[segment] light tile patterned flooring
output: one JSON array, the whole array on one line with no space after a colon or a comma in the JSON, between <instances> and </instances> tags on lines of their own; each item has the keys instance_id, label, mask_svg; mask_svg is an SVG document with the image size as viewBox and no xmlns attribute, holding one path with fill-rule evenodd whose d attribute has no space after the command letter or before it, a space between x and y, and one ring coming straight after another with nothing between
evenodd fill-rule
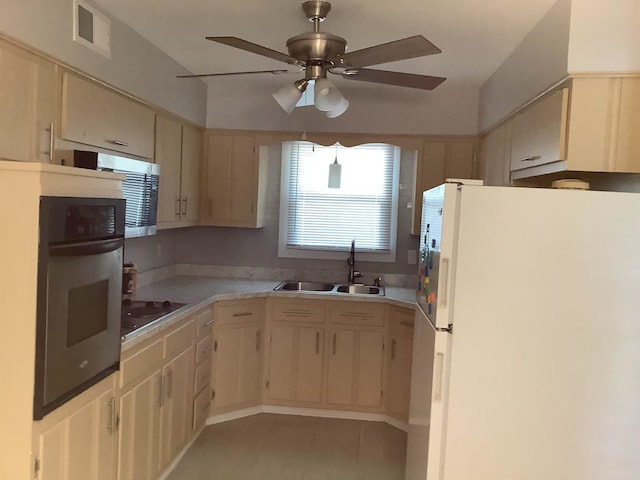
<instances>
[{"instance_id":1,"label":"light tile patterned flooring","mask_svg":"<svg viewBox=\"0 0 640 480\"><path fill-rule=\"evenodd\" d=\"M249 417L209 426L205 429L168 478L168 480L389 480L403 480L406 446L406 433L384 423L287 415L260 414Z\"/></svg>"}]
</instances>

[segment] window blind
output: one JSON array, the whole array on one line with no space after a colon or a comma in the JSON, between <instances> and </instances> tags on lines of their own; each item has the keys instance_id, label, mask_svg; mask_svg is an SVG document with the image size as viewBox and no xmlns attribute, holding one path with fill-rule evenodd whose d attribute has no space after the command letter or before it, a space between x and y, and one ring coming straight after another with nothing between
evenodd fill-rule
<instances>
[{"instance_id":1,"label":"window blind","mask_svg":"<svg viewBox=\"0 0 640 480\"><path fill-rule=\"evenodd\" d=\"M390 253L392 238L392 223L396 147L386 144L368 144L352 147L316 145L310 142L288 142L289 159L288 196L286 241L288 248L302 248L320 250L348 250L354 238L358 250L379 253ZM339 188L328 188L329 167L336 160L341 166L341 180Z\"/></svg>"}]
</instances>

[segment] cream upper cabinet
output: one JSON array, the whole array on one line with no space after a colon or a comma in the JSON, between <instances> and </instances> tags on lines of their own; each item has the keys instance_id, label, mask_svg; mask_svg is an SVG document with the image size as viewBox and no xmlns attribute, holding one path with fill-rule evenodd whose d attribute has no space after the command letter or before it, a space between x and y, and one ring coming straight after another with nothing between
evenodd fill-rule
<instances>
[{"instance_id":1,"label":"cream upper cabinet","mask_svg":"<svg viewBox=\"0 0 640 480\"><path fill-rule=\"evenodd\" d=\"M386 411L391 415L403 421L408 421L413 338L413 330L415 310L396 307L390 307L389 336L387 354L387 366Z\"/></svg>"},{"instance_id":2,"label":"cream upper cabinet","mask_svg":"<svg viewBox=\"0 0 640 480\"><path fill-rule=\"evenodd\" d=\"M0 42L0 159L42 162L47 163L52 161L55 136L54 114L55 96L55 74L56 68L54 64L1 40Z\"/></svg>"},{"instance_id":3,"label":"cream upper cabinet","mask_svg":"<svg viewBox=\"0 0 640 480\"><path fill-rule=\"evenodd\" d=\"M117 410L114 386L114 376L110 376L46 416L42 421L34 422L33 437L34 471L33 478L40 480L113 480L116 474L117 448Z\"/></svg>"},{"instance_id":4,"label":"cream upper cabinet","mask_svg":"<svg viewBox=\"0 0 640 480\"><path fill-rule=\"evenodd\" d=\"M185 125L174 118L158 114L156 120L155 160L160 166L160 184L159 189L158 228L171 228L195 225L199 214L198 196L200 177L201 151L202 135L199 129Z\"/></svg>"},{"instance_id":5,"label":"cream upper cabinet","mask_svg":"<svg viewBox=\"0 0 640 480\"><path fill-rule=\"evenodd\" d=\"M492 130L481 138L479 149L479 160L478 165L480 174L485 185L503 186L511 184L510 174L511 166L511 133L512 121L507 121Z\"/></svg>"},{"instance_id":6,"label":"cream upper cabinet","mask_svg":"<svg viewBox=\"0 0 640 480\"><path fill-rule=\"evenodd\" d=\"M214 346L212 379L213 393L212 412L219 413L256 405L261 401L262 357L264 338L264 306L262 301L229 301L216 303L214 307Z\"/></svg>"},{"instance_id":7,"label":"cream upper cabinet","mask_svg":"<svg viewBox=\"0 0 640 480\"><path fill-rule=\"evenodd\" d=\"M475 147L475 141L471 140L465 141L460 140L452 141L435 141L427 140L423 144L422 154L418 158L416 173L416 178L412 233L417 236L420 231L422 200L422 193L427 190L443 183L446 178L473 178Z\"/></svg>"},{"instance_id":8,"label":"cream upper cabinet","mask_svg":"<svg viewBox=\"0 0 640 480\"><path fill-rule=\"evenodd\" d=\"M202 208L200 224L236 227L258 228L264 226L264 197L266 166L260 158L260 148L256 145L254 135L219 134L208 132L206 139L206 159L203 166L202 201Z\"/></svg>"},{"instance_id":9,"label":"cream upper cabinet","mask_svg":"<svg viewBox=\"0 0 640 480\"><path fill-rule=\"evenodd\" d=\"M514 180L546 174L568 171L633 173L640 173L640 141L636 133L640 127L640 76L623 77L582 77L572 78L568 87L553 91L533 103L514 118L511 142L511 169Z\"/></svg>"},{"instance_id":10,"label":"cream upper cabinet","mask_svg":"<svg viewBox=\"0 0 640 480\"><path fill-rule=\"evenodd\" d=\"M155 161L160 167L160 179L158 197L158 227L167 224L172 226L181 219L181 197L180 193L181 173L181 158L182 126L177 120L163 115L156 115Z\"/></svg>"},{"instance_id":11,"label":"cream upper cabinet","mask_svg":"<svg viewBox=\"0 0 640 480\"><path fill-rule=\"evenodd\" d=\"M129 98L98 84L65 71L62 80L62 114L61 137L74 142L103 148L150 159L153 158L154 146L154 131L155 115L153 110Z\"/></svg>"}]
</instances>

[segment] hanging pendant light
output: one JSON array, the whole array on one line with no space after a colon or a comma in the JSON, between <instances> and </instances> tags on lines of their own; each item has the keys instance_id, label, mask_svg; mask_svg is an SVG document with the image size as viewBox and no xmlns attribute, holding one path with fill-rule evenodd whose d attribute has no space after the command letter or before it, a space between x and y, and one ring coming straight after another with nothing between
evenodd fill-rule
<instances>
[{"instance_id":1,"label":"hanging pendant light","mask_svg":"<svg viewBox=\"0 0 640 480\"><path fill-rule=\"evenodd\" d=\"M329 165L328 189L329 188L339 189L341 185L341 170L342 166L338 163L337 156L337 144L336 146L336 151L335 158L333 163Z\"/></svg>"}]
</instances>

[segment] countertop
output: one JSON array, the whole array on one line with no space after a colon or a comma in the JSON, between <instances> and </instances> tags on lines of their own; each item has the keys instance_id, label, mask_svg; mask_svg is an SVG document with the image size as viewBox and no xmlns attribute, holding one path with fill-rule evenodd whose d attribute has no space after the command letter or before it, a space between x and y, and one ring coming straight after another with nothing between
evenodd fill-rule
<instances>
[{"instance_id":1,"label":"countertop","mask_svg":"<svg viewBox=\"0 0 640 480\"><path fill-rule=\"evenodd\" d=\"M139 288L133 299L159 301L169 300L173 302L186 303L186 306L141 329L131 333L123 339L122 348L123 352L140 343L146 339L170 327L186 316L216 301L249 298L264 298L268 296L295 298L303 298L320 297L333 300L377 302L392 304L404 307L415 307L415 291L406 288L390 287L385 287L385 295L347 294L320 292L276 291L272 290L281 282L190 276L176 276Z\"/></svg>"}]
</instances>

